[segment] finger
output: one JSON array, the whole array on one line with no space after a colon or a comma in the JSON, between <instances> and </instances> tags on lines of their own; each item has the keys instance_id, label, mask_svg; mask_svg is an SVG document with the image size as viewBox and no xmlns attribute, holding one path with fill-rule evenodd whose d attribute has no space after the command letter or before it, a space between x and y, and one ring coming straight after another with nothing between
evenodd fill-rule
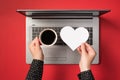
<instances>
[{"instance_id":1,"label":"finger","mask_svg":"<svg viewBox=\"0 0 120 80\"><path fill-rule=\"evenodd\" d=\"M29 45L29 47L33 47L35 44L35 39L31 41Z\"/></svg>"},{"instance_id":2,"label":"finger","mask_svg":"<svg viewBox=\"0 0 120 80\"><path fill-rule=\"evenodd\" d=\"M40 41L38 37L36 37L36 47L40 49L43 49L39 46L41 45Z\"/></svg>"},{"instance_id":3,"label":"finger","mask_svg":"<svg viewBox=\"0 0 120 80\"><path fill-rule=\"evenodd\" d=\"M40 41L39 39L39 45L42 45Z\"/></svg>"},{"instance_id":4,"label":"finger","mask_svg":"<svg viewBox=\"0 0 120 80\"><path fill-rule=\"evenodd\" d=\"M84 43L81 44L81 49L82 53L86 53L86 47Z\"/></svg>"},{"instance_id":5,"label":"finger","mask_svg":"<svg viewBox=\"0 0 120 80\"><path fill-rule=\"evenodd\" d=\"M39 44L39 40L37 36L35 39L35 43L37 47L38 46L41 44Z\"/></svg>"},{"instance_id":6,"label":"finger","mask_svg":"<svg viewBox=\"0 0 120 80\"><path fill-rule=\"evenodd\" d=\"M80 45L77 49L77 50L81 55L82 51L81 53L81 47Z\"/></svg>"},{"instance_id":7,"label":"finger","mask_svg":"<svg viewBox=\"0 0 120 80\"><path fill-rule=\"evenodd\" d=\"M90 55L94 55L95 57L96 53L95 51L94 48L91 47L93 46L91 46L87 43L85 43L85 44L87 48L88 53L90 53Z\"/></svg>"},{"instance_id":8,"label":"finger","mask_svg":"<svg viewBox=\"0 0 120 80\"><path fill-rule=\"evenodd\" d=\"M94 51L94 50L91 45L90 45L87 43L85 43L85 45L87 49L87 51Z\"/></svg>"},{"instance_id":9,"label":"finger","mask_svg":"<svg viewBox=\"0 0 120 80\"><path fill-rule=\"evenodd\" d=\"M36 41L36 38L34 38L34 39L31 43L31 45L34 45Z\"/></svg>"},{"instance_id":10,"label":"finger","mask_svg":"<svg viewBox=\"0 0 120 80\"><path fill-rule=\"evenodd\" d=\"M38 39L39 43L39 45L42 45L40 39Z\"/></svg>"}]
</instances>

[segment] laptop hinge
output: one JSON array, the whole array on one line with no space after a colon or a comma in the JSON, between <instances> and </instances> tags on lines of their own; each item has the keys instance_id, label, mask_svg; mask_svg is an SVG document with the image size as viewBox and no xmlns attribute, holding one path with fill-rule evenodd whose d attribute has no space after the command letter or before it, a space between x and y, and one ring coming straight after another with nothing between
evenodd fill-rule
<instances>
[{"instance_id":1,"label":"laptop hinge","mask_svg":"<svg viewBox=\"0 0 120 80\"><path fill-rule=\"evenodd\" d=\"M94 17L92 16L32 16L32 19L92 19Z\"/></svg>"}]
</instances>

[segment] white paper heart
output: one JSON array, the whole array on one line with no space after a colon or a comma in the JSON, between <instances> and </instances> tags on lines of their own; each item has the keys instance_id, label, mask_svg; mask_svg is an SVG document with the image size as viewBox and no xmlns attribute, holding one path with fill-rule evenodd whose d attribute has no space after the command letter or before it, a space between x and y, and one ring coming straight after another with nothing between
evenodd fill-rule
<instances>
[{"instance_id":1,"label":"white paper heart","mask_svg":"<svg viewBox=\"0 0 120 80\"><path fill-rule=\"evenodd\" d=\"M75 30L70 26L66 26L62 28L60 32L60 36L63 41L70 47L73 51L83 43L87 41L89 36L89 34L88 30L83 27L79 27Z\"/></svg>"}]
</instances>

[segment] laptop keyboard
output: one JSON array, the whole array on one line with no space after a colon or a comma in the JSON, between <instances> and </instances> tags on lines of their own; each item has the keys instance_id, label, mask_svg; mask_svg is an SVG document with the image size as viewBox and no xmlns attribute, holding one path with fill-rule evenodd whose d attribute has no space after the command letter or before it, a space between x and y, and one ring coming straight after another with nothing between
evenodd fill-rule
<instances>
[{"instance_id":1,"label":"laptop keyboard","mask_svg":"<svg viewBox=\"0 0 120 80\"><path fill-rule=\"evenodd\" d=\"M36 36L39 37L39 33L44 29L49 28L55 30L58 36L58 37L57 41L55 45L65 45L65 43L61 40L60 35L60 30L64 27L32 27L32 41ZM91 46L93 43L93 39L92 41L93 37L93 31L92 27L84 27L88 30L89 34L89 40L88 38L87 43L89 43ZM73 27L75 29L79 27Z\"/></svg>"}]
</instances>

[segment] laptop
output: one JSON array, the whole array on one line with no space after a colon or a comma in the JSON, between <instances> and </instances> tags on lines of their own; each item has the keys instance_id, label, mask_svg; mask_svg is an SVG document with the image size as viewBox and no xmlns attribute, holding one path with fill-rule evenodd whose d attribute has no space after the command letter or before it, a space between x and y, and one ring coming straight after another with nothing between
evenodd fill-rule
<instances>
[{"instance_id":1,"label":"laptop","mask_svg":"<svg viewBox=\"0 0 120 80\"><path fill-rule=\"evenodd\" d=\"M80 59L80 56L77 50L73 51L61 40L60 35L60 31L63 27L68 26L70 26L74 28L75 29L79 27L84 27L88 30L89 34L90 35L88 40L87 41L95 50L97 54L93 62L93 64L98 64L99 62L99 15L108 12L108 10L103 10L103 12L104 13L99 13L102 12L102 11L96 10L80 10L76 12L76 10L71 11L67 10L63 11L45 11L35 10L37 11L29 10L19 10L17 11L25 15L26 15L26 62L27 64L31 64L32 60L32 57L28 47L30 42L37 36L39 37L40 32L44 29L48 28L53 29L55 30L58 36L58 39L55 45L47 47L45 46L41 46L43 50L44 56L44 63L47 64L78 64ZM52 14L55 12L57 14ZM51 14L46 14L46 13L50 13ZM72 15L70 14L68 13L72 13ZM79 11L79 15L78 13ZM94 16L93 14L94 12ZM59 16L60 15L62 16Z\"/></svg>"}]
</instances>

